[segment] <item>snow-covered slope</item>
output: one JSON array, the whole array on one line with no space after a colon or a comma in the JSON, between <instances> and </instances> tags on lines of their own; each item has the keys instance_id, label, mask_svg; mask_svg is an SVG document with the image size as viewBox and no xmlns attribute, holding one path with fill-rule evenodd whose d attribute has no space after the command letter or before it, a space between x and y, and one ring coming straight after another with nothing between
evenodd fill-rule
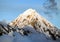
<instances>
[{"instance_id":1,"label":"snow-covered slope","mask_svg":"<svg viewBox=\"0 0 60 42\"><path fill-rule=\"evenodd\" d=\"M35 29L33 29L33 27L29 26L24 27L23 29L20 30L20 33L19 32L13 32L13 34L11 33L12 35L9 35L9 32L8 35L6 35L4 34L4 35L0 36L0 42L60 42L60 40L58 39L56 40L51 39L51 38L42 33L36 32L36 30ZM30 31L28 32L28 31ZM14 35L14 36L13 36Z\"/></svg>"},{"instance_id":2,"label":"snow-covered slope","mask_svg":"<svg viewBox=\"0 0 60 42\"><path fill-rule=\"evenodd\" d=\"M1 22L0 23L0 42L60 42L60 30L58 29L56 28L58 27L56 27L51 23L40 15L33 9L29 9L27 10L23 13L18 16L17 18L8 24Z\"/></svg>"}]
</instances>

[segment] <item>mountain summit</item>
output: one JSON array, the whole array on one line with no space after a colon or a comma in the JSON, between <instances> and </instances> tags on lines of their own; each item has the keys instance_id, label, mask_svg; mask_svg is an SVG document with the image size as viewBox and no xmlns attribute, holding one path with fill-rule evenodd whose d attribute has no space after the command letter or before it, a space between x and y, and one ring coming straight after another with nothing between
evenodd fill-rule
<instances>
[{"instance_id":1,"label":"mountain summit","mask_svg":"<svg viewBox=\"0 0 60 42\"><path fill-rule=\"evenodd\" d=\"M58 27L56 27L51 23L43 17L33 9L29 9L27 10L23 13L21 14L14 20L9 24L10 26L15 27L22 28L26 26L32 26L37 32L42 33L49 37L50 37L54 40L59 39L60 37L60 33L58 29L56 28Z\"/></svg>"},{"instance_id":2,"label":"mountain summit","mask_svg":"<svg viewBox=\"0 0 60 42\"><path fill-rule=\"evenodd\" d=\"M15 27L16 26L20 27L20 28L25 26L28 25L32 25L34 28L34 25L38 25L37 24L42 26L50 28L50 27L54 27L51 23L44 18L38 13L34 10L33 9L29 9L27 10L23 13L19 15L16 19L11 22L10 25Z\"/></svg>"}]
</instances>

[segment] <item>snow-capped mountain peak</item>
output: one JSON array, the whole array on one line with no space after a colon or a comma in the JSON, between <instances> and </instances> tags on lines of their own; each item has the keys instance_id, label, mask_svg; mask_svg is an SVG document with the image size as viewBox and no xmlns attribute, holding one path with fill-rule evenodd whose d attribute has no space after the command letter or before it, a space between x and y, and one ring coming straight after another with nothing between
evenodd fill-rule
<instances>
[{"instance_id":1,"label":"snow-capped mountain peak","mask_svg":"<svg viewBox=\"0 0 60 42\"><path fill-rule=\"evenodd\" d=\"M33 9L29 9L27 10L23 13L19 15L16 19L12 21L9 25L15 27L22 28L29 25L30 26L32 26L37 32L42 33L48 36L49 37L50 37L55 40L55 39L60 37L60 34L58 33L60 33L56 27L51 23L43 17Z\"/></svg>"},{"instance_id":2,"label":"snow-capped mountain peak","mask_svg":"<svg viewBox=\"0 0 60 42\"><path fill-rule=\"evenodd\" d=\"M37 22L37 21L40 21L41 24L41 26L42 24L45 24L45 26L49 27L49 26L54 26L48 21L40 15L39 15L39 13L36 12L34 9L28 9L28 10L26 10L24 13L20 14L15 20L13 20L13 22L10 23L10 25L14 26L13 25L20 25L21 22L23 23L21 25L23 24L23 25L26 25L26 24L23 24L24 23L24 21L27 21L27 22L25 22L25 23L28 23L30 26L31 22L33 22L36 21ZM28 23L28 22L30 22ZM29 23L30 23L30 24ZM19 27L19 26L18 27ZM21 27L21 26L20 26Z\"/></svg>"},{"instance_id":3,"label":"snow-capped mountain peak","mask_svg":"<svg viewBox=\"0 0 60 42\"><path fill-rule=\"evenodd\" d=\"M14 20L8 24L9 23L0 22L0 42L60 42L60 30L47 20L43 17L37 12L33 9L29 9L27 10L21 14Z\"/></svg>"}]
</instances>

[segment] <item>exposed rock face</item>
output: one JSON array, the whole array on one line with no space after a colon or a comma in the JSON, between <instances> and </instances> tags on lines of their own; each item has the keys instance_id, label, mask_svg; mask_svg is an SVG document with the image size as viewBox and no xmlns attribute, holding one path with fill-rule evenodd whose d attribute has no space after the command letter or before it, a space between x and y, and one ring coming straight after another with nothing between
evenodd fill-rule
<instances>
[{"instance_id":1,"label":"exposed rock face","mask_svg":"<svg viewBox=\"0 0 60 42\"><path fill-rule=\"evenodd\" d=\"M48 36L51 37L52 37L52 39L56 40L56 38L60 38L60 34L58 33L60 33L56 27L44 18L40 15L34 10L33 9L29 9L17 17L14 21L13 21L8 25L15 27L22 28L26 26L30 25L37 31L41 33L43 33Z\"/></svg>"}]
</instances>

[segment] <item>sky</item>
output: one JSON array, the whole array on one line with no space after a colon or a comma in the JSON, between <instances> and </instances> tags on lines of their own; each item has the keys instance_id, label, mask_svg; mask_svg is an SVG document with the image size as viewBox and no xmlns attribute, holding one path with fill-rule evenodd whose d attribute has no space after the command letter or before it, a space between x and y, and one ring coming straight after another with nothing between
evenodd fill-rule
<instances>
[{"instance_id":1,"label":"sky","mask_svg":"<svg viewBox=\"0 0 60 42\"><path fill-rule=\"evenodd\" d=\"M59 13L60 9L60 0L52 0L54 1L51 0L49 4L49 1L47 0L0 0L0 21L3 21L1 20L5 21L5 20L9 22L13 21L17 16L21 14L26 10L30 8L34 9L41 15L47 19L51 22L56 26L60 28L60 11ZM54 8L47 9L50 7L46 8L45 6L49 6L51 2L52 5L50 6ZM55 5L55 3L56 3L56 4ZM56 11L56 9L57 9L57 10Z\"/></svg>"}]
</instances>

